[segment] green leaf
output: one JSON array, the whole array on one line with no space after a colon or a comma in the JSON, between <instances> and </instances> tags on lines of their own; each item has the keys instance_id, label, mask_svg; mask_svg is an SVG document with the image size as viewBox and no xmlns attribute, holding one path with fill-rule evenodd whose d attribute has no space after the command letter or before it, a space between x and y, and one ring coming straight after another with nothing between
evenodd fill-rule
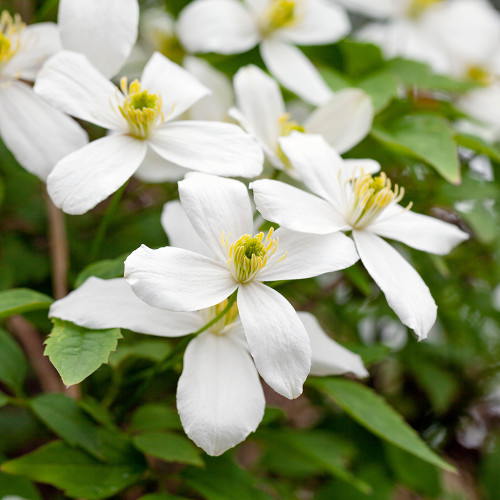
<instances>
[{"instance_id":1,"label":"green leaf","mask_svg":"<svg viewBox=\"0 0 500 500\"><path fill-rule=\"evenodd\" d=\"M344 379L327 378L311 380L310 384L323 391L332 398L355 420L367 429L381 438L403 449L427 462L447 470L454 471L455 469L441 458L433 451L428 446L394 409L389 406L386 401L371 389L358 383Z\"/></svg>"},{"instance_id":2,"label":"green leaf","mask_svg":"<svg viewBox=\"0 0 500 500\"><path fill-rule=\"evenodd\" d=\"M102 261L95 262L84 268L78 275L75 280L75 288L76 288L83 284L89 277L94 276L103 279L109 279L123 276L124 270L124 262L129 254L127 253L114 259L100 260Z\"/></svg>"},{"instance_id":3,"label":"green leaf","mask_svg":"<svg viewBox=\"0 0 500 500\"><path fill-rule=\"evenodd\" d=\"M370 75L363 79L356 82L355 86L365 91L371 97L375 111L378 112L385 108L390 102L394 98L398 97L398 87L396 78L390 73L386 71L380 71Z\"/></svg>"},{"instance_id":4,"label":"green leaf","mask_svg":"<svg viewBox=\"0 0 500 500\"><path fill-rule=\"evenodd\" d=\"M25 288L19 288L0 292L0 318L35 310L48 309L53 302L52 298L44 294Z\"/></svg>"},{"instance_id":5,"label":"green leaf","mask_svg":"<svg viewBox=\"0 0 500 500\"><path fill-rule=\"evenodd\" d=\"M461 133L457 133L453 136L458 146L462 146L475 152L479 154L485 155L497 162L500 162L500 151L496 147L482 139L476 136L468 134Z\"/></svg>"},{"instance_id":6,"label":"green leaf","mask_svg":"<svg viewBox=\"0 0 500 500\"><path fill-rule=\"evenodd\" d=\"M0 329L0 381L3 383L17 395L19 395L22 391L22 385L26 373L27 367L24 355L21 349L15 340L11 336L9 333L2 329Z\"/></svg>"},{"instance_id":7,"label":"green leaf","mask_svg":"<svg viewBox=\"0 0 500 500\"><path fill-rule=\"evenodd\" d=\"M0 407L2 407L8 404L9 402L9 398L4 393L0 392Z\"/></svg>"},{"instance_id":8,"label":"green leaf","mask_svg":"<svg viewBox=\"0 0 500 500\"><path fill-rule=\"evenodd\" d=\"M125 360L131 357L137 357L147 359L158 362L165 358L171 350L171 346L166 339L159 339L153 340L143 339L142 341L131 344L119 344L116 351L110 354L109 361L110 366L115 367L119 365Z\"/></svg>"},{"instance_id":9,"label":"green leaf","mask_svg":"<svg viewBox=\"0 0 500 500\"><path fill-rule=\"evenodd\" d=\"M203 466L204 462L200 457L201 450L194 445L185 437L174 433L158 432L152 432L134 436L133 441L134 445L140 450L145 453L152 456L168 462L174 462L198 466Z\"/></svg>"},{"instance_id":10,"label":"green leaf","mask_svg":"<svg viewBox=\"0 0 500 500\"><path fill-rule=\"evenodd\" d=\"M188 498L170 494L166 493L154 493L152 494L148 494L143 496L138 499L140 500L190 500Z\"/></svg>"},{"instance_id":11,"label":"green leaf","mask_svg":"<svg viewBox=\"0 0 500 500\"><path fill-rule=\"evenodd\" d=\"M318 69L322 77L330 88L335 91L338 91L344 88L353 86L352 81L347 78L346 75L342 74L335 70L329 67L324 66L320 66Z\"/></svg>"},{"instance_id":12,"label":"green leaf","mask_svg":"<svg viewBox=\"0 0 500 500\"><path fill-rule=\"evenodd\" d=\"M57 370L66 386L77 384L87 377L100 367L102 363L107 363L110 352L115 350L121 335L120 329L90 330L55 318L53 330L45 342L46 346L45 353Z\"/></svg>"},{"instance_id":13,"label":"green leaf","mask_svg":"<svg viewBox=\"0 0 500 500\"><path fill-rule=\"evenodd\" d=\"M73 497L81 497L91 500L96 500L109 497L139 480L145 470L144 462L132 459L127 455L122 455L119 461L109 464L102 463L83 451L73 448L61 441L56 441L43 446L32 452L19 458L4 463L0 468L5 472L16 475L22 475L36 482L47 483L63 490L66 495Z\"/></svg>"},{"instance_id":14,"label":"green leaf","mask_svg":"<svg viewBox=\"0 0 500 500\"><path fill-rule=\"evenodd\" d=\"M183 471L182 476L187 484L201 495L206 500L226 500L230 499L247 500L272 500L269 496L255 487L256 479L248 472L240 468L227 456L214 458L208 457L206 460L206 467L203 469L190 467Z\"/></svg>"},{"instance_id":15,"label":"green leaf","mask_svg":"<svg viewBox=\"0 0 500 500\"><path fill-rule=\"evenodd\" d=\"M452 129L444 119L438 116L430 114L411 114L399 118L383 126L377 124L372 130L373 137L397 153L409 156L426 162L433 167L447 180L455 184L459 184L461 180L459 159Z\"/></svg>"},{"instance_id":16,"label":"green leaf","mask_svg":"<svg viewBox=\"0 0 500 500\"><path fill-rule=\"evenodd\" d=\"M3 498L7 496L17 496L27 500L41 500L41 497L32 482L23 477L14 477L11 475L0 472L0 498Z\"/></svg>"},{"instance_id":17,"label":"green leaf","mask_svg":"<svg viewBox=\"0 0 500 500\"><path fill-rule=\"evenodd\" d=\"M356 78L371 72L381 67L384 63L382 53L380 48L374 44L344 39L338 45L342 55L345 73L352 77Z\"/></svg>"},{"instance_id":18,"label":"green leaf","mask_svg":"<svg viewBox=\"0 0 500 500\"><path fill-rule=\"evenodd\" d=\"M165 404L157 403L152 403L141 406L137 409L132 416L129 430L133 432L140 431L147 432L169 430L178 430L182 428L179 416L176 410L173 409Z\"/></svg>"},{"instance_id":19,"label":"green leaf","mask_svg":"<svg viewBox=\"0 0 500 500\"><path fill-rule=\"evenodd\" d=\"M500 476L499 472L500 468L500 436L496 435L489 447L489 452L485 454L481 462L479 470L480 484L484 492L484 496L485 500L497 500L500 489Z\"/></svg>"}]
</instances>

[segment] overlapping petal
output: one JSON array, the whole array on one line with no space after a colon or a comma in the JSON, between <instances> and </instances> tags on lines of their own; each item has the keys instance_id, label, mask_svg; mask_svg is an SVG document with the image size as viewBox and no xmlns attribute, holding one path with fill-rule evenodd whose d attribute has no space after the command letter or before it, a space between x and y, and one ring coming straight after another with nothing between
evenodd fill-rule
<instances>
[{"instance_id":1,"label":"overlapping petal","mask_svg":"<svg viewBox=\"0 0 500 500\"><path fill-rule=\"evenodd\" d=\"M34 93L28 85L16 81L12 81L0 90L0 136L21 165L44 181L59 160L68 154L84 146L88 140L87 135L77 123L66 115L49 105Z\"/></svg>"},{"instance_id":2,"label":"overlapping petal","mask_svg":"<svg viewBox=\"0 0 500 500\"><path fill-rule=\"evenodd\" d=\"M204 323L202 316L195 312L172 312L150 306L133 293L132 289L124 278L104 280L92 276L84 282L81 286L62 299L54 302L49 311L49 317L57 318L73 322L78 325L93 329L112 328L125 328L140 333L168 337L175 337L184 335L198 330Z\"/></svg>"},{"instance_id":3,"label":"overlapping petal","mask_svg":"<svg viewBox=\"0 0 500 500\"><path fill-rule=\"evenodd\" d=\"M353 230L353 235L357 250L366 269L385 295L388 303L405 325L413 329L420 339L424 339L436 320L437 308L428 288L413 267L391 246L375 234L368 231Z\"/></svg>"},{"instance_id":4,"label":"overlapping petal","mask_svg":"<svg viewBox=\"0 0 500 500\"><path fill-rule=\"evenodd\" d=\"M148 147L146 155L141 165L135 173L135 177L144 182L151 183L172 182L176 182L182 179L189 170L166 160L155 152L152 148Z\"/></svg>"},{"instance_id":5,"label":"overlapping petal","mask_svg":"<svg viewBox=\"0 0 500 500\"><path fill-rule=\"evenodd\" d=\"M137 0L60 0L59 4L58 23L62 41L65 49L84 54L101 73L108 77L114 76L121 68L130 54L137 38L139 19L139 5Z\"/></svg>"},{"instance_id":6,"label":"overlapping petal","mask_svg":"<svg viewBox=\"0 0 500 500\"><path fill-rule=\"evenodd\" d=\"M290 399L298 397L302 392L302 386L310 370L311 362L311 350L309 338L303 325L292 306L284 297L274 290L258 282L252 282L239 287L237 300L240 316L251 353L260 374L273 390Z\"/></svg>"},{"instance_id":7,"label":"overlapping petal","mask_svg":"<svg viewBox=\"0 0 500 500\"><path fill-rule=\"evenodd\" d=\"M186 349L182 374L179 380L177 394L177 406L182 423L187 435L208 454L217 456L244 440L251 432L255 431L264 414L265 400L257 371L247 349L235 337L234 332L224 335L215 335L210 332L205 332L192 340Z\"/></svg>"},{"instance_id":8,"label":"overlapping petal","mask_svg":"<svg viewBox=\"0 0 500 500\"><path fill-rule=\"evenodd\" d=\"M147 303L155 307L176 311L195 311L215 305L221 302L234 292L238 285L234 280L226 265L190 251L173 247L165 247L154 250L142 245L125 260L125 277L131 286L135 294Z\"/></svg>"}]
</instances>

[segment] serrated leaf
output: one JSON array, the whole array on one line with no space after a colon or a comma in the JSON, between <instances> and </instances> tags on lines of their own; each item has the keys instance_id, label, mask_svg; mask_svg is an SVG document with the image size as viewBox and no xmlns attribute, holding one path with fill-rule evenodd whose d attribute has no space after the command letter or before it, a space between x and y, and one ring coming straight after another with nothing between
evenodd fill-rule
<instances>
[{"instance_id":1,"label":"serrated leaf","mask_svg":"<svg viewBox=\"0 0 500 500\"><path fill-rule=\"evenodd\" d=\"M116 349L118 340L122 337L120 329L91 330L78 326L66 321L55 319L53 330L45 342L45 353L59 373L65 385L68 386L79 383L95 371L104 363L108 362L109 354Z\"/></svg>"},{"instance_id":2,"label":"serrated leaf","mask_svg":"<svg viewBox=\"0 0 500 500\"><path fill-rule=\"evenodd\" d=\"M168 462L174 462L198 466L203 466L204 463L200 456L201 450L194 445L185 437L174 433L160 432L151 432L149 433L141 434L133 437L133 444L141 451L152 456Z\"/></svg>"},{"instance_id":3,"label":"serrated leaf","mask_svg":"<svg viewBox=\"0 0 500 500\"><path fill-rule=\"evenodd\" d=\"M433 451L429 447L392 407L387 404L385 400L371 389L358 383L344 379L325 378L323 379L315 379L310 382L311 385L321 390L334 399L354 420L379 437L403 449L427 462L447 470L452 471L456 470Z\"/></svg>"},{"instance_id":4,"label":"serrated leaf","mask_svg":"<svg viewBox=\"0 0 500 500\"><path fill-rule=\"evenodd\" d=\"M9 333L2 329L0 329L0 381L12 390L16 395L22 392L22 385L26 373L27 367L24 355L21 349L15 340L11 336Z\"/></svg>"},{"instance_id":5,"label":"serrated leaf","mask_svg":"<svg viewBox=\"0 0 500 500\"><path fill-rule=\"evenodd\" d=\"M32 452L19 458L4 463L0 468L6 473L24 476L34 481L49 484L63 490L66 495L73 497L81 497L91 500L97 500L111 496L140 479L146 468L144 462L133 460L127 455L122 455L120 462L104 464L83 451L73 448L61 441L56 441L43 446Z\"/></svg>"},{"instance_id":6,"label":"serrated leaf","mask_svg":"<svg viewBox=\"0 0 500 500\"><path fill-rule=\"evenodd\" d=\"M176 410L173 409L165 404L157 403L152 403L141 406L137 409L132 416L129 430L133 432L146 432L168 430L178 430L182 428L179 416Z\"/></svg>"},{"instance_id":7,"label":"serrated leaf","mask_svg":"<svg viewBox=\"0 0 500 500\"><path fill-rule=\"evenodd\" d=\"M86 281L89 277L94 276L103 279L109 279L123 276L124 270L124 262L128 255L128 253L113 259L108 259L95 262L84 268L78 275L75 280L75 288L77 288Z\"/></svg>"},{"instance_id":8,"label":"serrated leaf","mask_svg":"<svg viewBox=\"0 0 500 500\"><path fill-rule=\"evenodd\" d=\"M396 152L405 155L424 161L433 167L447 180L455 184L459 184L461 180L459 159L452 129L444 119L438 116L430 114L419 114L415 113L401 117L385 125L377 124L372 130L372 136L380 142Z\"/></svg>"},{"instance_id":9,"label":"serrated leaf","mask_svg":"<svg viewBox=\"0 0 500 500\"><path fill-rule=\"evenodd\" d=\"M53 302L52 298L44 294L25 288L18 288L0 292L0 318L35 310L48 309Z\"/></svg>"}]
</instances>

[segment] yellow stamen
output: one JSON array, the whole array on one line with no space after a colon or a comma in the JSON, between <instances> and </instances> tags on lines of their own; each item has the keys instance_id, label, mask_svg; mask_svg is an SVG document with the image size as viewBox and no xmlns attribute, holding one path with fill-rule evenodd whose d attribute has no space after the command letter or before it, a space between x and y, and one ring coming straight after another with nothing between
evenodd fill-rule
<instances>
[{"instance_id":1,"label":"yellow stamen","mask_svg":"<svg viewBox=\"0 0 500 500\"><path fill-rule=\"evenodd\" d=\"M305 128L297 122L291 119L291 115L288 113L282 115L279 119L281 129L280 136L287 136L291 134L291 132L296 131L302 133L306 133ZM278 144L277 154L282 161L286 167L291 168L290 162Z\"/></svg>"},{"instance_id":2,"label":"yellow stamen","mask_svg":"<svg viewBox=\"0 0 500 500\"><path fill-rule=\"evenodd\" d=\"M352 228L361 229L367 226L375 219L390 205L401 201L404 196L404 188L400 188L396 183L393 188L391 182L384 172L381 172L379 176L375 178L361 170L361 174L358 178L352 177L345 182L352 186L353 197L347 219ZM413 204L411 202L406 209L409 210Z\"/></svg>"},{"instance_id":3,"label":"yellow stamen","mask_svg":"<svg viewBox=\"0 0 500 500\"><path fill-rule=\"evenodd\" d=\"M5 9L0 16L0 67L13 57L20 50L21 35L26 25L22 22L19 14L15 14L13 18Z\"/></svg>"},{"instance_id":4,"label":"yellow stamen","mask_svg":"<svg viewBox=\"0 0 500 500\"><path fill-rule=\"evenodd\" d=\"M235 301L227 313L215 323L211 326L209 331L218 335L227 334L234 324L234 322L238 316L238 307ZM209 322L225 309L228 303L228 299L226 299L218 304L200 311L204 319L205 323Z\"/></svg>"},{"instance_id":5,"label":"yellow stamen","mask_svg":"<svg viewBox=\"0 0 500 500\"><path fill-rule=\"evenodd\" d=\"M261 28L264 34L269 34L281 28L288 27L296 23L297 21L297 4L296 0L273 0L271 5L265 15L261 24Z\"/></svg>"},{"instance_id":6,"label":"yellow stamen","mask_svg":"<svg viewBox=\"0 0 500 500\"><path fill-rule=\"evenodd\" d=\"M135 80L128 86L127 78L125 77L120 80L120 88L125 97L123 104L118 107L121 114L126 120L129 126L130 134L138 138L146 138L154 126L164 121L165 117L162 110L162 100L160 95L150 93L147 89L143 90L139 81Z\"/></svg>"},{"instance_id":7,"label":"yellow stamen","mask_svg":"<svg viewBox=\"0 0 500 500\"><path fill-rule=\"evenodd\" d=\"M272 227L265 238L263 232L253 236L246 234L237 239L235 243L231 244L229 240L229 235L225 237L224 231L221 235L221 240L228 256L227 264L233 275L236 280L241 283L247 283L253 279L261 269L262 270L276 251L279 243L279 238L273 239L272 237L274 230ZM286 256L286 251L278 260L278 262L283 260Z\"/></svg>"},{"instance_id":8,"label":"yellow stamen","mask_svg":"<svg viewBox=\"0 0 500 500\"><path fill-rule=\"evenodd\" d=\"M432 6L436 4L441 2L443 0L412 0L408 8L408 16L412 18L417 18L426 10Z\"/></svg>"},{"instance_id":9,"label":"yellow stamen","mask_svg":"<svg viewBox=\"0 0 500 500\"><path fill-rule=\"evenodd\" d=\"M473 65L468 68L467 75L468 78L474 81L484 85L489 85L493 82L494 78L491 72L485 68L478 65Z\"/></svg>"}]
</instances>

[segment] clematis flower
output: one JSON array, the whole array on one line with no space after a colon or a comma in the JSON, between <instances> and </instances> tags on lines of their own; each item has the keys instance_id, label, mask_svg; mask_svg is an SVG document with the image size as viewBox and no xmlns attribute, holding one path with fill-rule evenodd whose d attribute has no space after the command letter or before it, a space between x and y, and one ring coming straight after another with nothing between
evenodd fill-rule
<instances>
[{"instance_id":1,"label":"clematis flower","mask_svg":"<svg viewBox=\"0 0 500 500\"><path fill-rule=\"evenodd\" d=\"M179 116L209 91L190 74L157 52L153 55L144 70L141 81L136 80L129 84L126 78L122 78L119 89L96 70L83 55L71 52L61 52L46 62L36 82L35 91L54 106L74 116L108 129L110 134L67 156L58 162L47 180L49 194L56 205L72 215L85 213L118 189L142 166L144 174L153 176L156 170L171 170L174 176L189 169L202 170L223 175L254 177L262 171L263 156L257 141L241 130L238 126L224 123L197 121L175 121Z\"/></svg>"},{"instance_id":2,"label":"clematis flower","mask_svg":"<svg viewBox=\"0 0 500 500\"><path fill-rule=\"evenodd\" d=\"M231 110L230 114L250 133L258 139L272 165L293 175L293 170L279 145L278 138L289 135L293 131L322 135L337 152L344 153L361 141L370 130L374 113L370 96L358 89L344 89L334 94L327 103L317 109L301 124L293 120L287 111L277 82L255 66L251 65L240 69L234 77L234 85L238 109Z\"/></svg>"},{"instance_id":3,"label":"clematis flower","mask_svg":"<svg viewBox=\"0 0 500 500\"><path fill-rule=\"evenodd\" d=\"M434 218L409 211L411 204L404 208L398 204L404 196L404 189L392 184L383 171L376 177L345 164L340 156L332 150L322 137L296 134L296 137L281 138L280 144L293 166L299 173L303 181L313 194L308 193L280 182L271 180L259 180L252 183L256 206L266 219L279 223L283 227L309 234L327 234L339 231L351 231L360 258L368 272L384 293L389 304L404 324L413 329L419 338L425 338L436 319L437 307L428 288L413 267L392 247L380 237L386 237L406 244L417 249L440 255L447 254L455 246L468 238L467 234L455 226Z\"/></svg>"},{"instance_id":4,"label":"clematis flower","mask_svg":"<svg viewBox=\"0 0 500 500\"><path fill-rule=\"evenodd\" d=\"M262 1L248 0L242 4L236 0L196 0L188 5L181 13L177 26L178 34L183 45L189 52L214 52L224 54L234 54L244 52L260 43L260 53L268 69L282 84L305 100L315 105L321 105L330 99L332 93L311 62L295 45L320 45L336 42L350 31L350 24L347 16L343 9L324 0L266 0Z\"/></svg>"},{"instance_id":5,"label":"clematis flower","mask_svg":"<svg viewBox=\"0 0 500 500\"><path fill-rule=\"evenodd\" d=\"M302 385L310 370L311 356L310 343L304 327L290 303L278 292L262 283L268 281L306 278L351 266L358 259L352 242L342 234L305 236L281 229L275 232L271 228L268 233L254 233L253 214L246 186L238 181L197 173L189 173L179 185L181 203L192 225L209 251L210 256L180 248L168 247L153 250L143 245L129 256L125 262L125 276L135 293L151 306L174 311L193 311L215 306L237 291L237 305L250 352L262 377L278 393L289 398L298 397L302 391Z\"/></svg>"},{"instance_id":6,"label":"clematis flower","mask_svg":"<svg viewBox=\"0 0 500 500\"><path fill-rule=\"evenodd\" d=\"M190 341L184 355L183 371L178 383L177 394L177 407L186 434L209 455L219 455L241 442L257 428L264 414L265 400L258 373L250 353L236 305L236 304L220 319L208 329ZM165 337L179 337L199 330L225 308L227 300L213 307L194 312L173 312L150 306L135 295L124 278L107 280L91 277L77 289L51 306L49 317L70 321L88 328L126 328L136 332ZM368 375L360 358L328 337L312 314L300 312L299 316L305 327L313 348L311 375L337 375L349 372L361 377Z\"/></svg>"},{"instance_id":7,"label":"clematis flower","mask_svg":"<svg viewBox=\"0 0 500 500\"><path fill-rule=\"evenodd\" d=\"M51 107L34 93L29 83L34 80L39 69L47 58L61 50L61 46L57 26L52 23L41 23L26 27L19 15L12 16L6 11L0 11L0 136L21 166L42 180L46 179L50 171L57 161L71 152L87 144L87 135L78 124L61 112Z\"/></svg>"}]
</instances>

